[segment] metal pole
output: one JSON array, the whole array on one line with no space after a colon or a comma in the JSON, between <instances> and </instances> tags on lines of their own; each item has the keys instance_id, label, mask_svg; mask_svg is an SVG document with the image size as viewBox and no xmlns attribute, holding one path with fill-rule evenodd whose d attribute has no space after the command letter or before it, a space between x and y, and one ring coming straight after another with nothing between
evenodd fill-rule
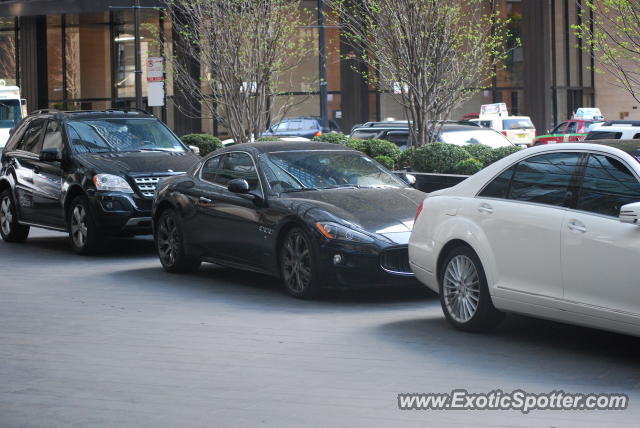
<instances>
[{"instance_id":1,"label":"metal pole","mask_svg":"<svg viewBox=\"0 0 640 428\"><path fill-rule=\"evenodd\" d=\"M135 67L135 93L136 109L142 109L142 75L141 56L140 33L140 0L134 0L134 45Z\"/></svg>"},{"instance_id":2,"label":"metal pole","mask_svg":"<svg viewBox=\"0 0 640 428\"><path fill-rule=\"evenodd\" d=\"M319 56L319 68L320 86L319 90L320 96L320 110L322 128L329 129L328 106L328 91L327 72L326 49L325 28L324 5L324 0L318 0L318 6Z\"/></svg>"}]
</instances>

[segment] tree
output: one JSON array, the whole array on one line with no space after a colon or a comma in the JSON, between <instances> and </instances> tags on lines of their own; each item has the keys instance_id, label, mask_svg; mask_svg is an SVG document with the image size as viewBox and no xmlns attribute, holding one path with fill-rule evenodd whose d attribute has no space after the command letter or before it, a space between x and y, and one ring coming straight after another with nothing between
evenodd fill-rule
<instances>
[{"instance_id":1,"label":"tree","mask_svg":"<svg viewBox=\"0 0 640 428\"><path fill-rule=\"evenodd\" d=\"M300 30L307 22L308 13L300 7L300 0L166 0L174 32L179 37L175 41L176 51L170 60L176 87L194 103L200 103L227 128L236 142L246 142L266 129L270 115L270 108L281 84L288 72L299 65L309 48L309 43ZM205 72L195 77L193 71L193 63L201 64Z\"/></svg>"},{"instance_id":2,"label":"tree","mask_svg":"<svg viewBox=\"0 0 640 428\"><path fill-rule=\"evenodd\" d=\"M612 74L615 79L614 83L628 92L636 101L640 102L640 0L585 0L578 3L579 7L580 25L574 26L578 37L583 39L582 48L593 56L597 63L595 71L600 72L606 71Z\"/></svg>"},{"instance_id":3,"label":"tree","mask_svg":"<svg viewBox=\"0 0 640 428\"><path fill-rule=\"evenodd\" d=\"M339 19L343 34L353 48L352 57L358 58L368 66L366 78L380 89L390 92L403 107L411 125L412 141L419 146L431 142L439 132L443 119L448 119L452 111L485 86L495 74L495 70L505 58L508 49L505 45L509 32L506 26L507 20L500 18L492 0L326 0L326 4L331 7Z\"/></svg>"}]
</instances>

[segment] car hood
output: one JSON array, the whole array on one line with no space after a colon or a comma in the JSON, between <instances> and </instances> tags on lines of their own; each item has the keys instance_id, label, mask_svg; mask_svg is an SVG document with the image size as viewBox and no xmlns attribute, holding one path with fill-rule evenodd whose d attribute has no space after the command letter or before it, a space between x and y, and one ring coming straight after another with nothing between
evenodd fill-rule
<instances>
[{"instance_id":1,"label":"car hood","mask_svg":"<svg viewBox=\"0 0 640 428\"><path fill-rule=\"evenodd\" d=\"M359 189L335 189L305 192L293 194L291 198L296 200L305 211L313 215L315 210L319 209L330 213L344 221L353 224L370 233L382 235L396 244L407 244L418 206L427 195L423 192L409 188L377 188L367 189L361 188Z\"/></svg>"},{"instance_id":2,"label":"car hood","mask_svg":"<svg viewBox=\"0 0 640 428\"><path fill-rule=\"evenodd\" d=\"M201 159L191 152L150 152L125 152L103 153L87 153L79 155L78 159L87 167L95 170L96 173L106 173L122 175L146 175L176 172L185 172Z\"/></svg>"},{"instance_id":3,"label":"car hood","mask_svg":"<svg viewBox=\"0 0 640 428\"><path fill-rule=\"evenodd\" d=\"M6 143L10 137L10 128L0 128L0 148L4 147L6 144Z\"/></svg>"}]
</instances>

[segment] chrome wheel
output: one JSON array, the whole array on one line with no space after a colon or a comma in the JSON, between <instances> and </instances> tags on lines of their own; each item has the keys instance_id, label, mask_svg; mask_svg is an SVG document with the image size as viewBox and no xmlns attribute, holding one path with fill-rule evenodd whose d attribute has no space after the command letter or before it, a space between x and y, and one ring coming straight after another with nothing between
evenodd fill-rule
<instances>
[{"instance_id":1,"label":"chrome wheel","mask_svg":"<svg viewBox=\"0 0 640 428\"><path fill-rule=\"evenodd\" d=\"M174 265L176 261L176 257L179 239L177 226L174 219L169 215L164 215L158 228L157 237L157 246L159 255L164 263L170 266Z\"/></svg>"},{"instance_id":2,"label":"chrome wheel","mask_svg":"<svg viewBox=\"0 0 640 428\"><path fill-rule=\"evenodd\" d=\"M2 230L5 235L9 235L11 233L11 229L13 218L12 210L11 205L11 201L9 196L5 196L0 203L0 226Z\"/></svg>"},{"instance_id":3,"label":"chrome wheel","mask_svg":"<svg viewBox=\"0 0 640 428\"><path fill-rule=\"evenodd\" d=\"M87 214L85 208L79 204L74 207L71 217L71 236L74 243L77 248L82 248L86 245L88 234L87 218Z\"/></svg>"},{"instance_id":4,"label":"chrome wheel","mask_svg":"<svg viewBox=\"0 0 640 428\"><path fill-rule=\"evenodd\" d=\"M462 323L468 322L476 313L480 297L480 279L475 265L471 259L464 255L457 255L451 259L446 267L443 280L443 295L446 306L448 312L455 321Z\"/></svg>"},{"instance_id":5,"label":"chrome wheel","mask_svg":"<svg viewBox=\"0 0 640 428\"><path fill-rule=\"evenodd\" d=\"M311 256L309 247L305 238L300 231L294 231L288 237L284 245L282 257L282 270L285 283L291 292L298 294L303 293L310 284L312 279L311 264Z\"/></svg>"}]
</instances>

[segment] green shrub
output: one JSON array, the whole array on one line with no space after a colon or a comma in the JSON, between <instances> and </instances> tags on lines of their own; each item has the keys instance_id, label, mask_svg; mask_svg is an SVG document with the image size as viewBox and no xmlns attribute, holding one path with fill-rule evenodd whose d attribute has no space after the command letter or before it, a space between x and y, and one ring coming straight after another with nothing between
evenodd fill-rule
<instances>
[{"instance_id":1,"label":"green shrub","mask_svg":"<svg viewBox=\"0 0 640 428\"><path fill-rule=\"evenodd\" d=\"M466 175L472 175L479 171L483 168L483 164L478 160L470 157L459 162L455 165L453 171L455 174Z\"/></svg>"},{"instance_id":2,"label":"green shrub","mask_svg":"<svg viewBox=\"0 0 640 428\"><path fill-rule=\"evenodd\" d=\"M207 134L188 134L181 137L182 142L188 146L195 146L199 148L201 156L205 156L210 153L214 151L223 147L221 140L214 136Z\"/></svg>"},{"instance_id":3,"label":"green shrub","mask_svg":"<svg viewBox=\"0 0 640 428\"><path fill-rule=\"evenodd\" d=\"M501 147L493 149L489 157L486 162L483 163L485 167L505 157L522 150L522 148L518 146L504 146L506 147Z\"/></svg>"},{"instance_id":4,"label":"green shrub","mask_svg":"<svg viewBox=\"0 0 640 428\"><path fill-rule=\"evenodd\" d=\"M470 144L465 146L464 145L464 149L471 155L471 157L477 160L481 163L483 167L487 165L491 158L492 148L486 145L480 144Z\"/></svg>"},{"instance_id":5,"label":"green shrub","mask_svg":"<svg viewBox=\"0 0 640 428\"><path fill-rule=\"evenodd\" d=\"M399 147L393 143L385 140L371 139L365 141L365 153L369 156L373 158L380 156L385 156L390 158L394 160L394 162L400 157L401 151Z\"/></svg>"},{"instance_id":6,"label":"green shrub","mask_svg":"<svg viewBox=\"0 0 640 428\"><path fill-rule=\"evenodd\" d=\"M401 153L397 160L396 165L397 163L397 168L402 169L406 169L411 167L411 160L415 153L416 149L415 147L409 147L402 151Z\"/></svg>"},{"instance_id":7,"label":"green shrub","mask_svg":"<svg viewBox=\"0 0 640 428\"><path fill-rule=\"evenodd\" d=\"M341 133L329 133L313 137L312 141L329 143L345 145L349 139L348 136Z\"/></svg>"},{"instance_id":8,"label":"green shrub","mask_svg":"<svg viewBox=\"0 0 640 428\"><path fill-rule=\"evenodd\" d=\"M255 139L255 142L275 142L282 141L279 137L275 136L262 136Z\"/></svg>"},{"instance_id":9,"label":"green shrub","mask_svg":"<svg viewBox=\"0 0 640 428\"><path fill-rule=\"evenodd\" d=\"M429 143L415 150L410 162L412 169L419 172L436 173L453 173L455 166L460 162L470 157L470 155L463 147L451 144L439 143Z\"/></svg>"},{"instance_id":10,"label":"green shrub","mask_svg":"<svg viewBox=\"0 0 640 428\"><path fill-rule=\"evenodd\" d=\"M346 146L355 150L362 151L360 152L366 153L366 140L360 139L353 139L351 138L347 140Z\"/></svg>"},{"instance_id":11,"label":"green shrub","mask_svg":"<svg viewBox=\"0 0 640 428\"><path fill-rule=\"evenodd\" d=\"M391 170L393 169L395 164L394 160L390 157L389 156L379 155L374 158L375 160L386 168Z\"/></svg>"}]
</instances>

